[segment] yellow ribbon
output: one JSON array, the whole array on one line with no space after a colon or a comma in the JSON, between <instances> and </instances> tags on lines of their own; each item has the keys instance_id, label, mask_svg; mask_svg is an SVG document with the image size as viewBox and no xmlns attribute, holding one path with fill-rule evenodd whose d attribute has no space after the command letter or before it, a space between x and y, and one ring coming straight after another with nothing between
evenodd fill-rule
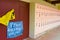
<instances>
[{"instance_id":1,"label":"yellow ribbon","mask_svg":"<svg viewBox=\"0 0 60 40\"><path fill-rule=\"evenodd\" d=\"M15 19L14 10L13 8L12 10L8 11L4 16L0 17L0 23L6 26L8 26L9 21Z\"/></svg>"}]
</instances>

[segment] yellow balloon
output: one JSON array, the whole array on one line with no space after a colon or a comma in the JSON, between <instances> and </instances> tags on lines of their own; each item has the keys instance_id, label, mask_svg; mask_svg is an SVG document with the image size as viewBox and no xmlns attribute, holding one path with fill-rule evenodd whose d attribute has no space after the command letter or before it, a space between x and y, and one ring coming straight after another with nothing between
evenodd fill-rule
<instances>
[{"instance_id":1,"label":"yellow balloon","mask_svg":"<svg viewBox=\"0 0 60 40\"><path fill-rule=\"evenodd\" d=\"M11 10L6 13L6 14L1 17L0 18L0 23L6 26L8 26L9 21L15 19L14 10L14 9Z\"/></svg>"}]
</instances>

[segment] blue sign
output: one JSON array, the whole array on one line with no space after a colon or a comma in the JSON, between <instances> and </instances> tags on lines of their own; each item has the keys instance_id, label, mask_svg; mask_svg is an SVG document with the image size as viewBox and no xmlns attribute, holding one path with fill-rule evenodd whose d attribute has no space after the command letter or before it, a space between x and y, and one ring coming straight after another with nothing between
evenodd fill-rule
<instances>
[{"instance_id":1,"label":"blue sign","mask_svg":"<svg viewBox=\"0 0 60 40\"><path fill-rule=\"evenodd\" d=\"M22 21L19 21L15 22L9 22L7 29L7 38L14 38L23 34L23 22Z\"/></svg>"}]
</instances>

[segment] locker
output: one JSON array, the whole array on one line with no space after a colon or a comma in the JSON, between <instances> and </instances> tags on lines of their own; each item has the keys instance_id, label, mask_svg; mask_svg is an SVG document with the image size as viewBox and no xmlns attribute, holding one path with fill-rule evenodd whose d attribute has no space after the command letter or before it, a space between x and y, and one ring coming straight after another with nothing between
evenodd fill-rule
<instances>
[{"instance_id":1,"label":"locker","mask_svg":"<svg viewBox=\"0 0 60 40\"><path fill-rule=\"evenodd\" d=\"M10 9L14 9L15 11L15 17L17 17L13 20L10 20L10 22L23 21L23 34L14 38L7 38L7 26L4 25L0 23L0 39L3 40L23 40L23 39L28 37L29 35L29 3L28 3L21 1L15 0L11 1L13 0L7 1L8 0L3 1L1 0L0 3L0 17L3 17L1 16L6 15L4 14L10 10Z\"/></svg>"}]
</instances>

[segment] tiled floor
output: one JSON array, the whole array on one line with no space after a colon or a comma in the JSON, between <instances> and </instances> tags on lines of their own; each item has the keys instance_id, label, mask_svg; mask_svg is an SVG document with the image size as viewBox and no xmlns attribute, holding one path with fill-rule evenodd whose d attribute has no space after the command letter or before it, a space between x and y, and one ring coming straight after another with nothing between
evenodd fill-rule
<instances>
[{"instance_id":1,"label":"tiled floor","mask_svg":"<svg viewBox=\"0 0 60 40\"><path fill-rule=\"evenodd\" d=\"M36 39L27 38L26 40L60 40L60 26L56 28L51 30L47 31L47 33L43 35Z\"/></svg>"}]
</instances>

